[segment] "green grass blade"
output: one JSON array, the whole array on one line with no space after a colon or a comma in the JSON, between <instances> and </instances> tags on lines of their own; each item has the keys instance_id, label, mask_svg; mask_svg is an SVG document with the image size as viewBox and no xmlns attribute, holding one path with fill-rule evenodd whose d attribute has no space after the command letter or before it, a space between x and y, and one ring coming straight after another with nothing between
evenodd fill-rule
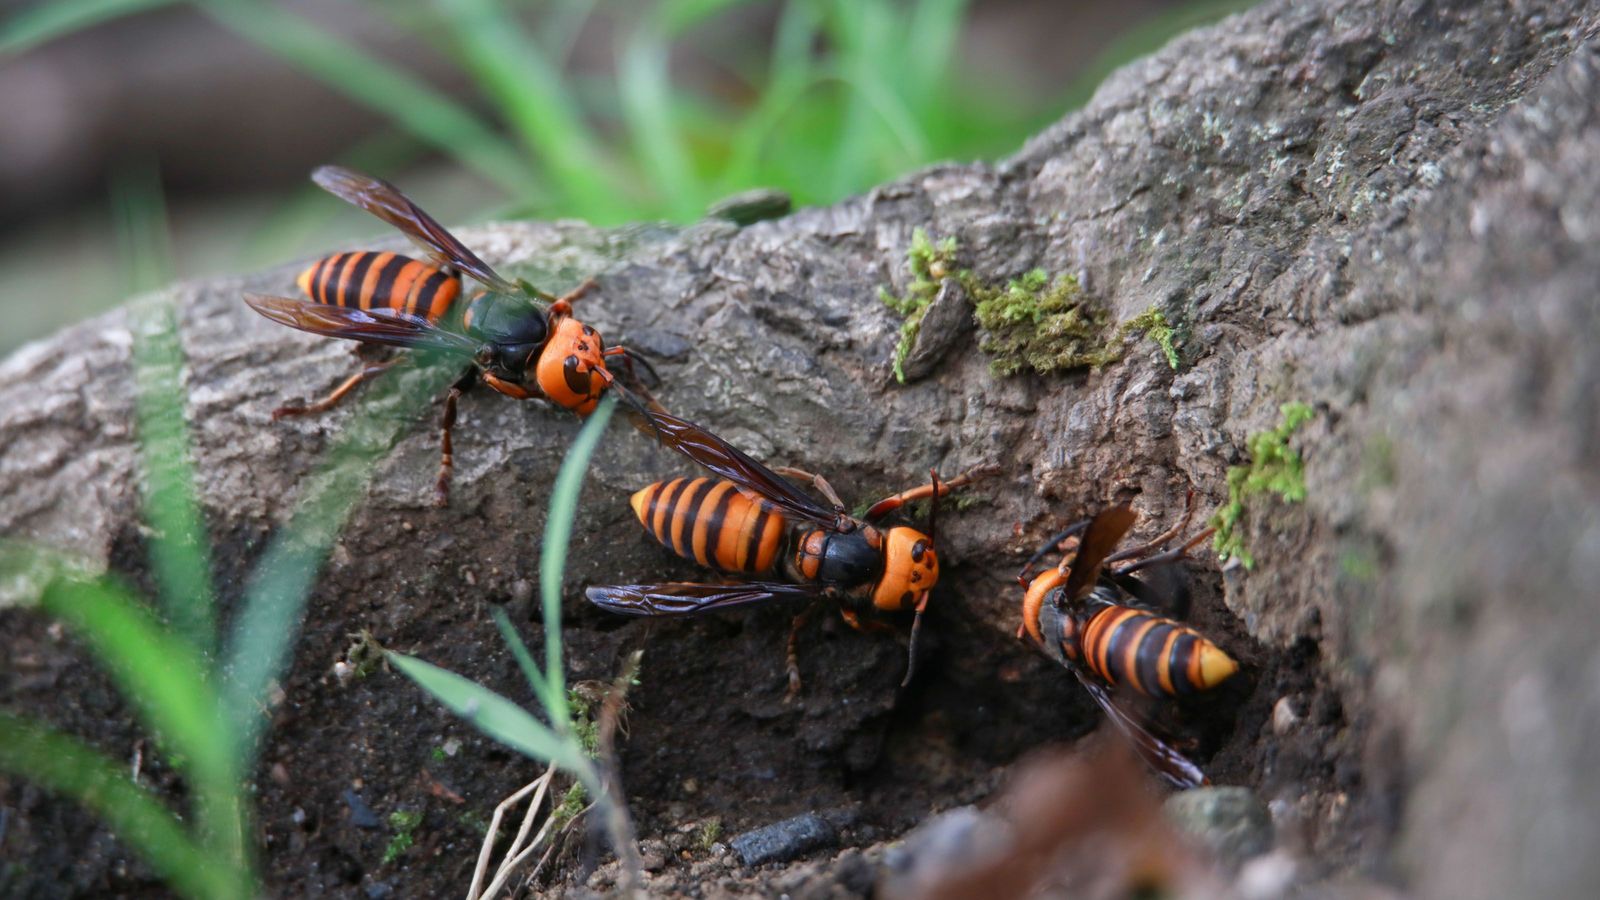
<instances>
[{"instance_id":1,"label":"green grass blade","mask_svg":"<svg viewBox=\"0 0 1600 900\"><path fill-rule=\"evenodd\" d=\"M551 177L551 187L566 204L563 213L583 216L599 222L614 222L628 218L621 194L606 176L606 148L585 121L559 71L499 0L439 0L443 24L459 44L459 59L517 132L525 146L534 153Z\"/></svg>"},{"instance_id":2,"label":"green grass blade","mask_svg":"<svg viewBox=\"0 0 1600 900\"><path fill-rule=\"evenodd\" d=\"M491 614L506 644L512 653L534 693L542 705L548 708L550 704L549 688L543 673L538 667L526 645L516 631L503 607L495 606L491 608ZM566 726L565 720L557 719L553 723L559 728Z\"/></svg>"},{"instance_id":3,"label":"green grass blade","mask_svg":"<svg viewBox=\"0 0 1600 900\"><path fill-rule=\"evenodd\" d=\"M210 548L195 492L195 474L190 456L191 438L185 416L180 372L184 361L172 305L156 300L138 312L134 352L138 445L143 474L145 516L152 533L150 548L151 562L166 613L174 631L204 657L213 653L216 638Z\"/></svg>"},{"instance_id":4,"label":"green grass blade","mask_svg":"<svg viewBox=\"0 0 1600 900\"><path fill-rule=\"evenodd\" d=\"M32 7L14 14L0 28L0 57L22 53L55 39L90 28L101 23L172 4L176 0L39 0Z\"/></svg>"},{"instance_id":5,"label":"green grass blade","mask_svg":"<svg viewBox=\"0 0 1600 900\"><path fill-rule=\"evenodd\" d=\"M272 210L255 225L240 244L237 267L246 269L277 265L288 259L311 255L325 249L332 242L351 239L349 233L338 227L345 219L330 212L329 195L307 179L296 189L286 194L275 195ZM384 129L337 156L333 162L364 172L382 173L400 170L414 164L427 154L427 148L410 133L391 128ZM349 213L361 213L351 206Z\"/></svg>"},{"instance_id":6,"label":"green grass blade","mask_svg":"<svg viewBox=\"0 0 1600 900\"><path fill-rule=\"evenodd\" d=\"M782 81L769 86L756 105L744 117L730 142L730 152L719 193L726 194L756 185L762 181L762 161L786 118L802 104L808 94L824 82L822 75L792 71L784 76ZM790 191L798 200L819 193L814 189L809 192L798 190Z\"/></svg>"},{"instance_id":7,"label":"green grass blade","mask_svg":"<svg viewBox=\"0 0 1600 900\"><path fill-rule=\"evenodd\" d=\"M538 193L526 163L503 138L469 111L411 75L372 56L297 15L275 5L244 0L199 0L198 5L223 25L314 76L345 95L389 118L398 126L474 170L514 195L532 197Z\"/></svg>"},{"instance_id":8,"label":"green grass blade","mask_svg":"<svg viewBox=\"0 0 1600 900\"><path fill-rule=\"evenodd\" d=\"M0 768L49 790L71 797L103 819L122 842L144 859L176 893L193 898L246 898L258 895L247 870L227 865L193 842L176 817L149 792L126 779L125 768L72 738L0 710Z\"/></svg>"},{"instance_id":9,"label":"green grass blade","mask_svg":"<svg viewBox=\"0 0 1600 900\"><path fill-rule=\"evenodd\" d=\"M497 693L464 677L411 656L388 650L385 655L392 664L443 705L495 740L530 757L550 762L572 773L587 772L589 764L574 742L563 738L516 704Z\"/></svg>"},{"instance_id":10,"label":"green grass blade","mask_svg":"<svg viewBox=\"0 0 1600 900\"><path fill-rule=\"evenodd\" d=\"M905 156L904 166L908 167L917 161L929 159L930 151L928 139L916 117L873 67L862 65L852 65L839 74L840 80L855 91L877 115L899 144Z\"/></svg>"},{"instance_id":11,"label":"green grass blade","mask_svg":"<svg viewBox=\"0 0 1600 900\"><path fill-rule=\"evenodd\" d=\"M671 217L683 221L693 220L703 212L698 176L692 164L681 133L672 117L673 107L667 45L648 28L640 28L630 36L619 60L618 85L624 119L634 147L650 183L654 184L664 197Z\"/></svg>"},{"instance_id":12,"label":"green grass blade","mask_svg":"<svg viewBox=\"0 0 1600 900\"><path fill-rule=\"evenodd\" d=\"M132 310L136 335L133 347L139 455L144 476L142 486L146 522L151 529L150 558L168 620L175 631L203 655L211 654L215 642L214 597L210 574L210 550L195 494L188 425L184 417L181 371L184 362L173 305L158 298L150 298ZM145 173L125 173L114 180L112 192L114 227L129 294L152 290L169 282L174 275L169 230L158 172L153 169Z\"/></svg>"},{"instance_id":13,"label":"green grass blade","mask_svg":"<svg viewBox=\"0 0 1600 900\"><path fill-rule=\"evenodd\" d=\"M549 694L547 706L553 721L570 722L562 658L561 603L565 567L578 500L589 463L616 405L616 394L608 394L586 421L564 458L553 487L540 556L540 588L546 647L545 660L546 671L545 678Z\"/></svg>"},{"instance_id":14,"label":"green grass blade","mask_svg":"<svg viewBox=\"0 0 1600 900\"><path fill-rule=\"evenodd\" d=\"M919 0L912 11L908 30L909 38L904 44L913 50L902 58L906 67L903 82L919 93L937 102L946 98L944 90L966 15L969 0Z\"/></svg>"},{"instance_id":15,"label":"green grass blade","mask_svg":"<svg viewBox=\"0 0 1600 900\"><path fill-rule=\"evenodd\" d=\"M426 368L420 378L407 378L405 372L387 376L370 386L322 470L307 483L305 494L288 525L277 534L252 575L226 651L224 702L245 753L251 753L266 719L261 707L271 682L283 669L300 626L304 605L331 545L363 492L376 466L392 446L400 429L413 421L459 372L452 364Z\"/></svg>"},{"instance_id":16,"label":"green grass blade","mask_svg":"<svg viewBox=\"0 0 1600 900\"><path fill-rule=\"evenodd\" d=\"M112 179L111 192L113 229L126 293L130 295L155 290L171 282L175 275L169 225L159 170L154 164L147 167L133 167L120 172Z\"/></svg>"},{"instance_id":17,"label":"green grass blade","mask_svg":"<svg viewBox=\"0 0 1600 900\"><path fill-rule=\"evenodd\" d=\"M232 774L231 747L216 697L208 682L207 670L193 649L166 632L134 596L108 582L62 578L49 585L39 600L42 610L63 621L89 646L96 660L109 671L122 693L137 706L141 719L177 753L186 757L197 777L210 778Z\"/></svg>"},{"instance_id":18,"label":"green grass blade","mask_svg":"<svg viewBox=\"0 0 1600 900\"><path fill-rule=\"evenodd\" d=\"M564 67L572 55L585 24L590 20L598 0L558 0L548 19L542 22L539 31L553 65L559 68Z\"/></svg>"},{"instance_id":19,"label":"green grass blade","mask_svg":"<svg viewBox=\"0 0 1600 900\"><path fill-rule=\"evenodd\" d=\"M733 7L746 4L751 0L663 0L653 12L654 28L665 37L676 37L686 30Z\"/></svg>"},{"instance_id":20,"label":"green grass blade","mask_svg":"<svg viewBox=\"0 0 1600 900\"><path fill-rule=\"evenodd\" d=\"M244 803L239 793L242 775L233 734L209 681L209 673L196 652L184 641L166 633L136 599L107 582L63 579L51 584L41 598L41 608L68 624L90 647L96 660L109 670L124 695L137 706L142 719L177 756L194 786L202 836L212 856L241 867L248 867Z\"/></svg>"}]
</instances>

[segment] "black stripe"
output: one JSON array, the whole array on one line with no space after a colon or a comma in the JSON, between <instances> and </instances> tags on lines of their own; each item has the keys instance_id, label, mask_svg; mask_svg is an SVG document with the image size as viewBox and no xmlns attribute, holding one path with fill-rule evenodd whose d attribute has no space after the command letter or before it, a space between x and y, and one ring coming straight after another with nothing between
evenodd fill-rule
<instances>
[{"instance_id":1,"label":"black stripe","mask_svg":"<svg viewBox=\"0 0 1600 900\"><path fill-rule=\"evenodd\" d=\"M756 503L757 516L747 537L745 571L754 573L760 571L759 564L759 555L762 536L772 515L762 504Z\"/></svg>"},{"instance_id":2,"label":"black stripe","mask_svg":"<svg viewBox=\"0 0 1600 900\"><path fill-rule=\"evenodd\" d=\"M1147 617L1141 613L1124 618L1118 622L1107 639L1106 666L1108 671L1101 673L1114 683L1121 683L1129 680L1129 673L1125 671L1122 662L1127 643L1138 628Z\"/></svg>"},{"instance_id":3,"label":"black stripe","mask_svg":"<svg viewBox=\"0 0 1600 900\"><path fill-rule=\"evenodd\" d=\"M441 284L450 278L444 273L436 269L424 280L421 288L418 292L416 304L414 308L416 315L427 317L431 322L438 317L429 313L435 296L438 292Z\"/></svg>"},{"instance_id":4,"label":"black stripe","mask_svg":"<svg viewBox=\"0 0 1600 900\"><path fill-rule=\"evenodd\" d=\"M1147 694L1160 695L1165 693L1161 684L1159 668L1162 648L1174 627L1171 623L1158 619L1153 627L1146 632L1136 652L1136 665L1140 682Z\"/></svg>"},{"instance_id":5,"label":"black stripe","mask_svg":"<svg viewBox=\"0 0 1600 900\"><path fill-rule=\"evenodd\" d=\"M396 253L381 269L373 292L371 306L375 308L391 308L390 295L395 281L401 271L411 260Z\"/></svg>"},{"instance_id":6,"label":"black stripe","mask_svg":"<svg viewBox=\"0 0 1600 900\"><path fill-rule=\"evenodd\" d=\"M1182 696L1193 694L1198 689L1188 678L1188 664L1194 653L1199 652L1197 635L1184 631L1176 641L1169 655L1169 668L1175 695Z\"/></svg>"},{"instance_id":7,"label":"black stripe","mask_svg":"<svg viewBox=\"0 0 1600 900\"><path fill-rule=\"evenodd\" d=\"M679 504L685 512L679 527L672 530L673 548L680 556L697 561L693 553L692 538L696 516L701 502L714 484L713 478L698 478L691 486L684 500Z\"/></svg>"},{"instance_id":8,"label":"black stripe","mask_svg":"<svg viewBox=\"0 0 1600 900\"><path fill-rule=\"evenodd\" d=\"M318 287L322 271L329 258L324 257L312 265L310 272L310 276L306 282L307 286L305 289L309 299L315 302L321 302L317 300Z\"/></svg>"},{"instance_id":9,"label":"black stripe","mask_svg":"<svg viewBox=\"0 0 1600 900\"><path fill-rule=\"evenodd\" d=\"M726 516L735 496L739 495L738 489L730 484L716 505L707 515L707 556L711 564L720 569L727 569L718 557L717 552Z\"/></svg>"},{"instance_id":10,"label":"black stripe","mask_svg":"<svg viewBox=\"0 0 1600 900\"><path fill-rule=\"evenodd\" d=\"M340 292L339 301L340 305L352 308L360 308L361 285L375 257L381 255L373 252L364 252L357 255L354 265L351 269L347 281L347 289Z\"/></svg>"},{"instance_id":11,"label":"black stripe","mask_svg":"<svg viewBox=\"0 0 1600 900\"><path fill-rule=\"evenodd\" d=\"M340 279L345 266L352 254L342 253L335 256L329 263L325 270L319 302L327 304L337 305L337 290Z\"/></svg>"},{"instance_id":12,"label":"black stripe","mask_svg":"<svg viewBox=\"0 0 1600 900\"><path fill-rule=\"evenodd\" d=\"M654 524L655 514L652 510L652 532L661 543L671 549L670 535L676 496L680 493L688 479L681 478L672 480L658 498L659 507L664 510L661 530L656 530Z\"/></svg>"}]
</instances>

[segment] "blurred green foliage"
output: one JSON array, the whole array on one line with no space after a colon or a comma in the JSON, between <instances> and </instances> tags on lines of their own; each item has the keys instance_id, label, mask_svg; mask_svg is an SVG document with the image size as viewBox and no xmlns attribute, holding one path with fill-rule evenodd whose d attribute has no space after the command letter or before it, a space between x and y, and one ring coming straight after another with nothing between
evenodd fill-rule
<instances>
[{"instance_id":1,"label":"blurred green foliage","mask_svg":"<svg viewBox=\"0 0 1600 900\"><path fill-rule=\"evenodd\" d=\"M987 158L1013 151L1041 127L1087 100L1104 76L1183 31L1252 5L1257 0L1191 0L1150 16L1108 45L1053 97L1041 99L1001 80L971 77L968 0L660 0L642 5L612 0L358 0L338 6L342 17L369 16L373 30L404 33L460 71L460 79L421 77L406 57L367 50L319 23L317 6L253 0L34 0L27 8L0 18L0 62L77 31L181 2L377 114L385 124L332 161L390 177L434 153L485 180L502 199L478 217L579 217L601 225L652 219L690 222L723 197L757 187L779 188L801 205L832 202L935 160ZM186 271L238 271L310 255L352 237L349 211L332 212L325 196L307 184L264 211L239 199L231 216L185 241ZM66 306L28 303L23 296L62 281L60 260L20 255L6 289L19 292L0 351L122 299L98 273L106 253L88 249L72 253L73 279L94 296ZM584 64L572 61L583 34ZM749 40L714 39L731 31Z\"/></svg>"},{"instance_id":2,"label":"blurred green foliage","mask_svg":"<svg viewBox=\"0 0 1600 900\"><path fill-rule=\"evenodd\" d=\"M0 768L69 796L95 812L177 892L190 897L224 898L256 896L249 780L270 706L267 695L287 660L313 581L335 537L403 423L415 416L453 374L435 367L419 372L420 385L379 385L365 396L360 409L383 412L355 416L321 469L306 481L298 508L264 553L240 599L227 642L219 643L209 543L197 496L182 382L183 359L170 298L146 293L131 305L137 429L146 540L159 603L147 603L115 576L91 574L91 565L11 539L0 540L0 584L37 602L39 609L66 624L126 696L166 762L186 778L193 815L179 816L122 765L80 739L24 717L0 711ZM170 271L164 215L155 181L135 173L120 178L114 201L128 290L167 280Z\"/></svg>"}]
</instances>

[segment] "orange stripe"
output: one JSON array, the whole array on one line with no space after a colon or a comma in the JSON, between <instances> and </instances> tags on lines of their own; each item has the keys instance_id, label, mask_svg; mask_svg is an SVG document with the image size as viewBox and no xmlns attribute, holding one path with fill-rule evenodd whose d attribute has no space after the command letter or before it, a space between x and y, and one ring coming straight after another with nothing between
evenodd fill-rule
<instances>
[{"instance_id":1,"label":"orange stripe","mask_svg":"<svg viewBox=\"0 0 1600 900\"><path fill-rule=\"evenodd\" d=\"M407 313L411 313L410 295L419 276L425 274L429 267L412 259L406 263L397 274L388 296L385 300L388 308Z\"/></svg>"},{"instance_id":2,"label":"orange stripe","mask_svg":"<svg viewBox=\"0 0 1600 900\"><path fill-rule=\"evenodd\" d=\"M1197 640L1191 645L1189 658L1185 663L1188 679L1191 686L1198 690L1203 690L1206 686L1202 683L1200 666L1203 644L1208 642L1196 633Z\"/></svg>"},{"instance_id":3,"label":"orange stripe","mask_svg":"<svg viewBox=\"0 0 1600 900\"><path fill-rule=\"evenodd\" d=\"M753 532L764 526L767 513L757 503L747 503L737 531L739 540L735 551L737 571L750 571L750 539Z\"/></svg>"},{"instance_id":4,"label":"orange stripe","mask_svg":"<svg viewBox=\"0 0 1600 900\"><path fill-rule=\"evenodd\" d=\"M651 505L660 488L660 483L654 483L635 493L630 500L633 509L642 526L649 530Z\"/></svg>"},{"instance_id":5,"label":"orange stripe","mask_svg":"<svg viewBox=\"0 0 1600 900\"><path fill-rule=\"evenodd\" d=\"M1085 646L1087 659L1091 668L1107 682L1115 684L1116 680L1109 668L1108 650L1111 636L1128 611L1112 608L1108 608L1095 616L1087 630Z\"/></svg>"},{"instance_id":6,"label":"orange stripe","mask_svg":"<svg viewBox=\"0 0 1600 900\"><path fill-rule=\"evenodd\" d=\"M320 259L307 267L297 278L296 284L308 299L315 301L314 291L317 277L323 264L324 260Z\"/></svg>"},{"instance_id":7,"label":"orange stripe","mask_svg":"<svg viewBox=\"0 0 1600 900\"><path fill-rule=\"evenodd\" d=\"M692 538L692 551L697 562L703 565L710 565L712 561L708 555L708 546L711 542L710 530L712 514L725 494L735 489L731 483L724 481L715 486L706 496L698 508Z\"/></svg>"},{"instance_id":8,"label":"orange stripe","mask_svg":"<svg viewBox=\"0 0 1600 900\"><path fill-rule=\"evenodd\" d=\"M1176 691L1171 679L1170 662L1171 651L1179 638L1183 633L1183 629L1173 627L1170 632L1162 648L1158 663L1160 691L1169 696L1174 696Z\"/></svg>"},{"instance_id":9,"label":"orange stripe","mask_svg":"<svg viewBox=\"0 0 1600 900\"><path fill-rule=\"evenodd\" d=\"M740 555L746 544L745 534L750 526L749 520L751 503L740 493L730 498L728 509L719 532L716 536L715 558L718 566L727 571L741 571L741 562Z\"/></svg>"},{"instance_id":10,"label":"orange stripe","mask_svg":"<svg viewBox=\"0 0 1600 900\"><path fill-rule=\"evenodd\" d=\"M757 558L751 572L765 572L771 567L778 548L784 522L782 518L775 514L768 513L763 523L763 533L760 540Z\"/></svg>"},{"instance_id":11,"label":"orange stripe","mask_svg":"<svg viewBox=\"0 0 1600 900\"><path fill-rule=\"evenodd\" d=\"M431 322L436 321L443 316L460 292L460 284L456 279L447 277L444 281L440 282L429 300L427 311L423 314Z\"/></svg>"},{"instance_id":12,"label":"orange stripe","mask_svg":"<svg viewBox=\"0 0 1600 900\"><path fill-rule=\"evenodd\" d=\"M709 478L701 477L693 479L686 484L680 493L671 513L670 529L667 536L669 546L677 552L685 548L685 529L691 526L697 505L694 501L697 493L701 487L709 482Z\"/></svg>"}]
</instances>

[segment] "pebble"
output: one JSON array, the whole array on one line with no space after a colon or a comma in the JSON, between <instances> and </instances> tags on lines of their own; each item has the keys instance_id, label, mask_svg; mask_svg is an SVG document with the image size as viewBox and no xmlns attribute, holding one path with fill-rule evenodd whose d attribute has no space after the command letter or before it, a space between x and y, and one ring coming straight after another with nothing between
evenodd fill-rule
<instances>
[{"instance_id":1,"label":"pebble","mask_svg":"<svg viewBox=\"0 0 1600 900\"><path fill-rule=\"evenodd\" d=\"M1173 795L1163 804L1167 817L1177 828L1208 848L1226 865L1233 867L1272 848L1273 826L1267 807L1253 791L1245 787L1225 786L1198 788Z\"/></svg>"},{"instance_id":2,"label":"pebble","mask_svg":"<svg viewBox=\"0 0 1600 900\"><path fill-rule=\"evenodd\" d=\"M1279 699L1274 705L1271 718L1274 733L1279 736L1283 736L1296 729L1302 720L1302 716L1296 711L1294 703L1287 695Z\"/></svg>"},{"instance_id":3,"label":"pebble","mask_svg":"<svg viewBox=\"0 0 1600 900\"><path fill-rule=\"evenodd\" d=\"M1255 857L1244 864L1234 884L1234 889L1238 895L1246 900L1268 900L1285 896L1296 880L1299 868L1293 857L1282 849Z\"/></svg>"},{"instance_id":4,"label":"pebble","mask_svg":"<svg viewBox=\"0 0 1600 900\"><path fill-rule=\"evenodd\" d=\"M343 794L343 798L350 810L350 823L355 827L367 829L374 829L380 827L381 822L377 815L353 789L347 788Z\"/></svg>"},{"instance_id":5,"label":"pebble","mask_svg":"<svg viewBox=\"0 0 1600 900\"><path fill-rule=\"evenodd\" d=\"M779 218L788 214L792 208L792 199L788 193L779 189L762 187L743 191L715 202L707 208L707 217L723 219L742 226L761 221Z\"/></svg>"},{"instance_id":6,"label":"pebble","mask_svg":"<svg viewBox=\"0 0 1600 900\"><path fill-rule=\"evenodd\" d=\"M771 862L787 862L811 851L835 845L838 841L837 831L824 819L813 813L807 813L746 832L732 839L729 844L745 866L756 866Z\"/></svg>"}]
</instances>

